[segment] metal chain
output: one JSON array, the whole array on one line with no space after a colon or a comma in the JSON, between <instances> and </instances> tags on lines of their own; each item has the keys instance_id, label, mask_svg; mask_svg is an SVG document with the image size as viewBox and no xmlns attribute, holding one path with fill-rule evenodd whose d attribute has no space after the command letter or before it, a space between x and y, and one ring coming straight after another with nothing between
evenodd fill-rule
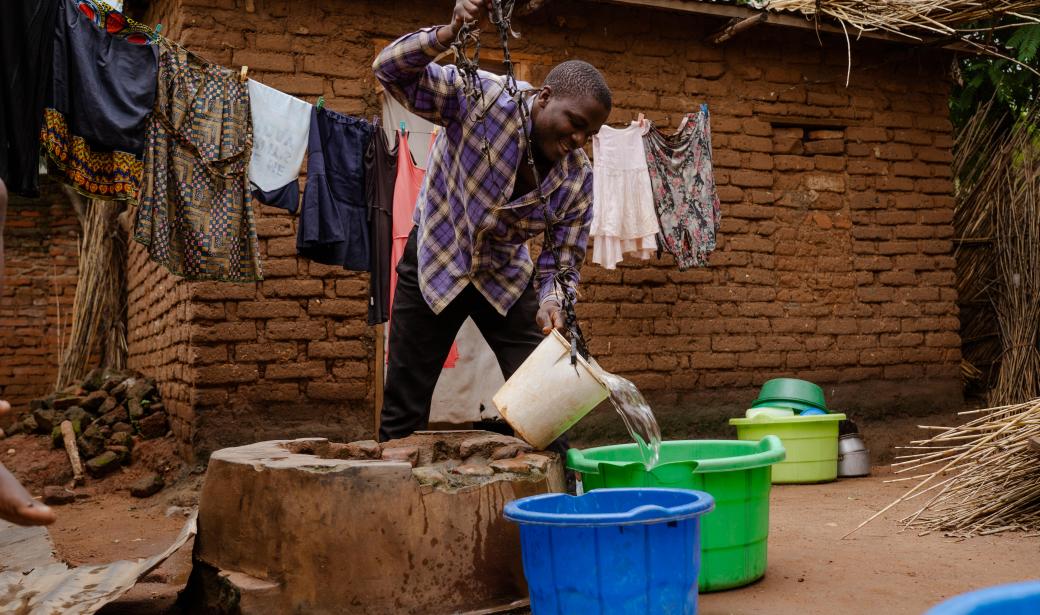
<instances>
[{"instance_id":1,"label":"metal chain","mask_svg":"<svg viewBox=\"0 0 1040 615\"><path fill-rule=\"evenodd\" d=\"M524 93L517 84L508 43L509 36L512 32L511 21L515 0L491 0L490 20L499 33L506 76L505 90L513 100L519 113L528 163L532 172L545 223L543 250L549 250L554 262L555 272L552 281L560 291L561 308L564 314L564 326L571 343L571 364L576 364L578 355L587 360L589 355L586 343L577 318L570 287L566 276L573 271L573 267L560 267L560 251L553 234L555 220L551 216L547 197L542 190L541 177L534 160L534 146L528 128L529 113L523 98ZM490 165L490 145L487 139L486 127L483 123L487 110L484 104L482 86L477 72L479 68L479 30L464 22L452 47L456 57L456 64L463 76L465 96L475 103L479 103L480 119L483 129L483 149ZM474 50L472 57L466 56L466 47L473 44Z\"/></svg>"}]
</instances>

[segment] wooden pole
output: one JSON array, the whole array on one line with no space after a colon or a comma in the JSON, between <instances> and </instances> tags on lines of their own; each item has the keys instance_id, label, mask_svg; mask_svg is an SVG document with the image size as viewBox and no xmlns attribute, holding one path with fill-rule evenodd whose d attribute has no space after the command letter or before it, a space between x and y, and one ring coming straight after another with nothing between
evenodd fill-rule
<instances>
[{"instance_id":1,"label":"wooden pole","mask_svg":"<svg viewBox=\"0 0 1040 615\"><path fill-rule=\"evenodd\" d=\"M83 475L83 469L76 442L74 430L70 421L65 420L60 424L60 428L63 438L64 446L69 458L73 471L73 481L75 485L82 485L84 480Z\"/></svg>"},{"instance_id":2,"label":"wooden pole","mask_svg":"<svg viewBox=\"0 0 1040 615\"><path fill-rule=\"evenodd\" d=\"M376 346L374 371L375 377L375 388L374 397L375 401L374 410L374 439L378 441L379 437L380 419L383 401L385 364L385 342L384 338L385 324L378 324L375 328L375 346Z\"/></svg>"}]
</instances>

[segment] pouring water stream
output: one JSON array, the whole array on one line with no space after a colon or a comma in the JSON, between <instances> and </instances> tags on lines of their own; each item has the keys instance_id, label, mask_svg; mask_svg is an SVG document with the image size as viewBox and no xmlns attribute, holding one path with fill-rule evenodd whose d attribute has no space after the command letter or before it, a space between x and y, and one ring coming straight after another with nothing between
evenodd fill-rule
<instances>
[{"instance_id":1,"label":"pouring water stream","mask_svg":"<svg viewBox=\"0 0 1040 615\"><path fill-rule=\"evenodd\" d=\"M631 381L603 370L595 365L592 371L609 392L609 398L616 411L620 414L629 433L638 446L642 456L645 469L650 472L659 461L661 441L661 431L651 408L637 388Z\"/></svg>"}]
</instances>

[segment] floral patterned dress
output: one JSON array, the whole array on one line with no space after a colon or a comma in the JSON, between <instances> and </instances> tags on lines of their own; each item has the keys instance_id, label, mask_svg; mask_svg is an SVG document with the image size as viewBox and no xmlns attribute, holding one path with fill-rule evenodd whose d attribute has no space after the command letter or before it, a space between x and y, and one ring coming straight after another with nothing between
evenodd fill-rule
<instances>
[{"instance_id":1,"label":"floral patterned dress","mask_svg":"<svg viewBox=\"0 0 1040 615\"><path fill-rule=\"evenodd\" d=\"M707 256L716 248L716 236L720 219L720 203L716 190L711 159L711 140L707 105L702 105L700 111L686 116L678 132L666 136L653 126L644 137L644 144L657 214L660 222L662 243L666 250L675 257L680 270L707 265Z\"/></svg>"}]
</instances>

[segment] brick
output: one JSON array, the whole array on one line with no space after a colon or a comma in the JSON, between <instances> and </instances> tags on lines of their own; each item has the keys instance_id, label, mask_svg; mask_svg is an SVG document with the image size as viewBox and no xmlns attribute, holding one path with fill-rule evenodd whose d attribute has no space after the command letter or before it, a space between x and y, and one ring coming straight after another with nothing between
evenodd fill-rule
<instances>
[{"instance_id":1,"label":"brick","mask_svg":"<svg viewBox=\"0 0 1040 615\"><path fill-rule=\"evenodd\" d=\"M913 152L909 145L897 143L885 143L876 147L875 152L878 159L885 160L891 160L904 161L913 159Z\"/></svg>"},{"instance_id":2,"label":"brick","mask_svg":"<svg viewBox=\"0 0 1040 615\"><path fill-rule=\"evenodd\" d=\"M295 256L297 253L296 242L296 238L291 236L285 237L276 237L266 240L267 252L268 257L289 256Z\"/></svg>"},{"instance_id":3,"label":"brick","mask_svg":"<svg viewBox=\"0 0 1040 615\"><path fill-rule=\"evenodd\" d=\"M256 222L256 228L258 237L263 238L289 236L295 235L291 219L280 217L262 216Z\"/></svg>"},{"instance_id":4,"label":"brick","mask_svg":"<svg viewBox=\"0 0 1040 615\"><path fill-rule=\"evenodd\" d=\"M269 340L316 340L325 339L327 335L326 323L322 321L292 321L288 322L278 321L268 321L265 330L265 337Z\"/></svg>"},{"instance_id":5,"label":"brick","mask_svg":"<svg viewBox=\"0 0 1040 615\"><path fill-rule=\"evenodd\" d=\"M240 391L248 399L255 402L295 402L300 401L302 397L298 383L266 382L256 386L241 387Z\"/></svg>"},{"instance_id":6,"label":"brick","mask_svg":"<svg viewBox=\"0 0 1040 615\"><path fill-rule=\"evenodd\" d=\"M367 301L368 291L368 286L367 281L359 280L336 280L335 287L337 297L351 297L362 298Z\"/></svg>"},{"instance_id":7,"label":"brick","mask_svg":"<svg viewBox=\"0 0 1040 615\"><path fill-rule=\"evenodd\" d=\"M262 265L265 278L269 279L272 278L296 276L298 262L296 258L286 258L274 259L270 258L263 261Z\"/></svg>"},{"instance_id":8,"label":"brick","mask_svg":"<svg viewBox=\"0 0 1040 615\"><path fill-rule=\"evenodd\" d=\"M225 309L223 303L205 303L193 302L188 305L188 321L215 320L223 320L225 317Z\"/></svg>"},{"instance_id":9,"label":"brick","mask_svg":"<svg viewBox=\"0 0 1040 615\"><path fill-rule=\"evenodd\" d=\"M959 348L961 344L961 340L959 334L954 332L938 332L925 334L925 345L929 347L942 347Z\"/></svg>"},{"instance_id":10,"label":"brick","mask_svg":"<svg viewBox=\"0 0 1040 615\"><path fill-rule=\"evenodd\" d=\"M256 365L238 364L226 364L222 365L209 365L196 371L195 382L199 385L232 384L238 383L251 382L258 380L258 370Z\"/></svg>"},{"instance_id":11,"label":"brick","mask_svg":"<svg viewBox=\"0 0 1040 615\"><path fill-rule=\"evenodd\" d=\"M234 50L232 63L236 66L248 65L252 70L288 73L294 72L295 68L293 57L287 54L272 53L268 52L242 49Z\"/></svg>"},{"instance_id":12,"label":"brick","mask_svg":"<svg viewBox=\"0 0 1040 615\"><path fill-rule=\"evenodd\" d=\"M322 280L309 280L292 279L288 280L265 280L262 284L262 290L265 297L320 297L324 295L324 288Z\"/></svg>"},{"instance_id":13,"label":"brick","mask_svg":"<svg viewBox=\"0 0 1040 615\"><path fill-rule=\"evenodd\" d=\"M358 317L363 316L367 314L367 306L366 302L356 299L311 299L308 303L307 311L310 316L325 316Z\"/></svg>"},{"instance_id":14,"label":"brick","mask_svg":"<svg viewBox=\"0 0 1040 615\"><path fill-rule=\"evenodd\" d=\"M851 126L846 129L845 133L845 137L851 141L883 143L889 141L888 129L870 126Z\"/></svg>"},{"instance_id":15,"label":"brick","mask_svg":"<svg viewBox=\"0 0 1040 615\"><path fill-rule=\"evenodd\" d=\"M881 347L916 347L922 345L925 339L924 335L917 333L902 333L898 334L882 334L879 339Z\"/></svg>"},{"instance_id":16,"label":"brick","mask_svg":"<svg viewBox=\"0 0 1040 615\"><path fill-rule=\"evenodd\" d=\"M809 157L792 155L779 155L774 157L774 162L776 170L781 171L804 171L813 170L815 167L814 159Z\"/></svg>"},{"instance_id":17,"label":"brick","mask_svg":"<svg viewBox=\"0 0 1040 615\"><path fill-rule=\"evenodd\" d=\"M773 142L771 138L748 136L740 135L732 137L729 141L729 147L738 151L742 151L768 153L772 153L773 149Z\"/></svg>"},{"instance_id":18,"label":"brick","mask_svg":"<svg viewBox=\"0 0 1040 615\"><path fill-rule=\"evenodd\" d=\"M209 325L192 325L191 330L191 338L194 343L200 343L234 341L253 340L257 338L256 324L252 322L223 322Z\"/></svg>"},{"instance_id":19,"label":"brick","mask_svg":"<svg viewBox=\"0 0 1040 615\"><path fill-rule=\"evenodd\" d=\"M755 337L747 336L738 336L728 335L723 337L717 337L712 339L712 350L722 352L747 352L757 350L758 345Z\"/></svg>"},{"instance_id":20,"label":"brick","mask_svg":"<svg viewBox=\"0 0 1040 615\"><path fill-rule=\"evenodd\" d=\"M859 363L865 366L884 365L890 365L902 362L903 358L901 350L892 349L865 350L861 352L859 359Z\"/></svg>"},{"instance_id":21,"label":"brick","mask_svg":"<svg viewBox=\"0 0 1040 615\"><path fill-rule=\"evenodd\" d=\"M690 354L690 366L694 369L730 369L736 367L738 363L738 355L730 353L712 352L694 352Z\"/></svg>"},{"instance_id":22,"label":"brick","mask_svg":"<svg viewBox=\"0 0 1040 615\"><path fill-rule=\"evenodd\" d=\"M265 378L270 379L296 379L322 377L327 374L326 366L324 361L309 361L307 362L285 363L268 364L265 368Z\"/></svg>"},{"instance_id":23,"label":"brick","mask_svg":"<svg viewBox=\"0 0 1040 615\"><path fill-rule=\"evenodd\" d=\"M312 382L307 384L306 391L308 397L312 399L336 401L345 400L360 400L368 398L369 388L365 383L342 383Z\"/></svg>"},{"instance_id":24,"label":"brick","mask_svg":"<svg viewBox=\"0 0 1040 615\"><path fill-rule=\"evenodd\" d=\"M323 78L317 76L301 74L285 75L275 74L277 75L269 75L264 78L264 83L269 86L295 96L301 96L320 95L325 93L325 83Z\"/></svg>"},{"instance_id":25,"label":"brick","mask_svg":"<svg viewBox=\"0 0 1040 615\"><path fill-rule=\"evenodd\" d=\"M289 342L285 343L267 342L263 343L252 343L236 344L235 349L235 357L237 361L256 362L277 361L284 362L296 360L297 354L297 344Z\"/></svg>"},{"instance_id":26,"label":"brick","mask_svg":"<svg viewBox=\"0 0 1040 615\"><path fill-rule=\"evenodd\" d=\"M364 358L368 356L368 351L365 344L355 341L340 341L336 342L312 342L308 344L307 354L311 358L333 359L346 358Z\"/></svg>"},{"instance_id":27,"label":"brick","mask_svg":"<svg viewBox=\"0 0 1040 615\"><path fill-rule=\"evenodd\" d=\"M811 141L804 142L804 152L811 155L822 154L842 154L845 150L845 141L842 139L827 139L829 140Z\"/></svg>"},{"instance_id":28,"label":"brick","mask_svg":"<svg viewBox=\"0 0 1040 615\"><path fill-rule=\"evenodd\" d=\"M255 301L241 302L237 304L237 314L239 318L261 319L276 318L292 318L299 317L302 311L298 302L286 300L281 301L273 300L264 300L262 301Z\"/></svg>"},{"instance_id":29,"label":"brick","mask_svg":"<svg viewBox=\"0 0 1040 615\"><path fill-rule=\"evenodd\" d=\"M733 185L740 187L771 187L773 184L773 174L756 171L744 171L734 171L731 175L731 181Z\"/></svg>"},{"instance_id":30,"label":"brick","mask_svg":"<svg viewBox=\"0 0 1040 615\"><path fill-rule=\"evenodd\" d=\"M347 361L344 365L333 367L333 376L338 379L355 379L368 377L369 373L369 363L366 361Z\"/></svg>"},{"instance_id":31,"label":"brick","mask_svg":"<svg viewBox=\"0 0 1040 615\"><path fill-rule=\"evenodd\" d=\"M194 300L235 300L254 299L256 295L256 283L201 282L190 283L190 290L189 297Z\"/></svg>"}]
</instances>

